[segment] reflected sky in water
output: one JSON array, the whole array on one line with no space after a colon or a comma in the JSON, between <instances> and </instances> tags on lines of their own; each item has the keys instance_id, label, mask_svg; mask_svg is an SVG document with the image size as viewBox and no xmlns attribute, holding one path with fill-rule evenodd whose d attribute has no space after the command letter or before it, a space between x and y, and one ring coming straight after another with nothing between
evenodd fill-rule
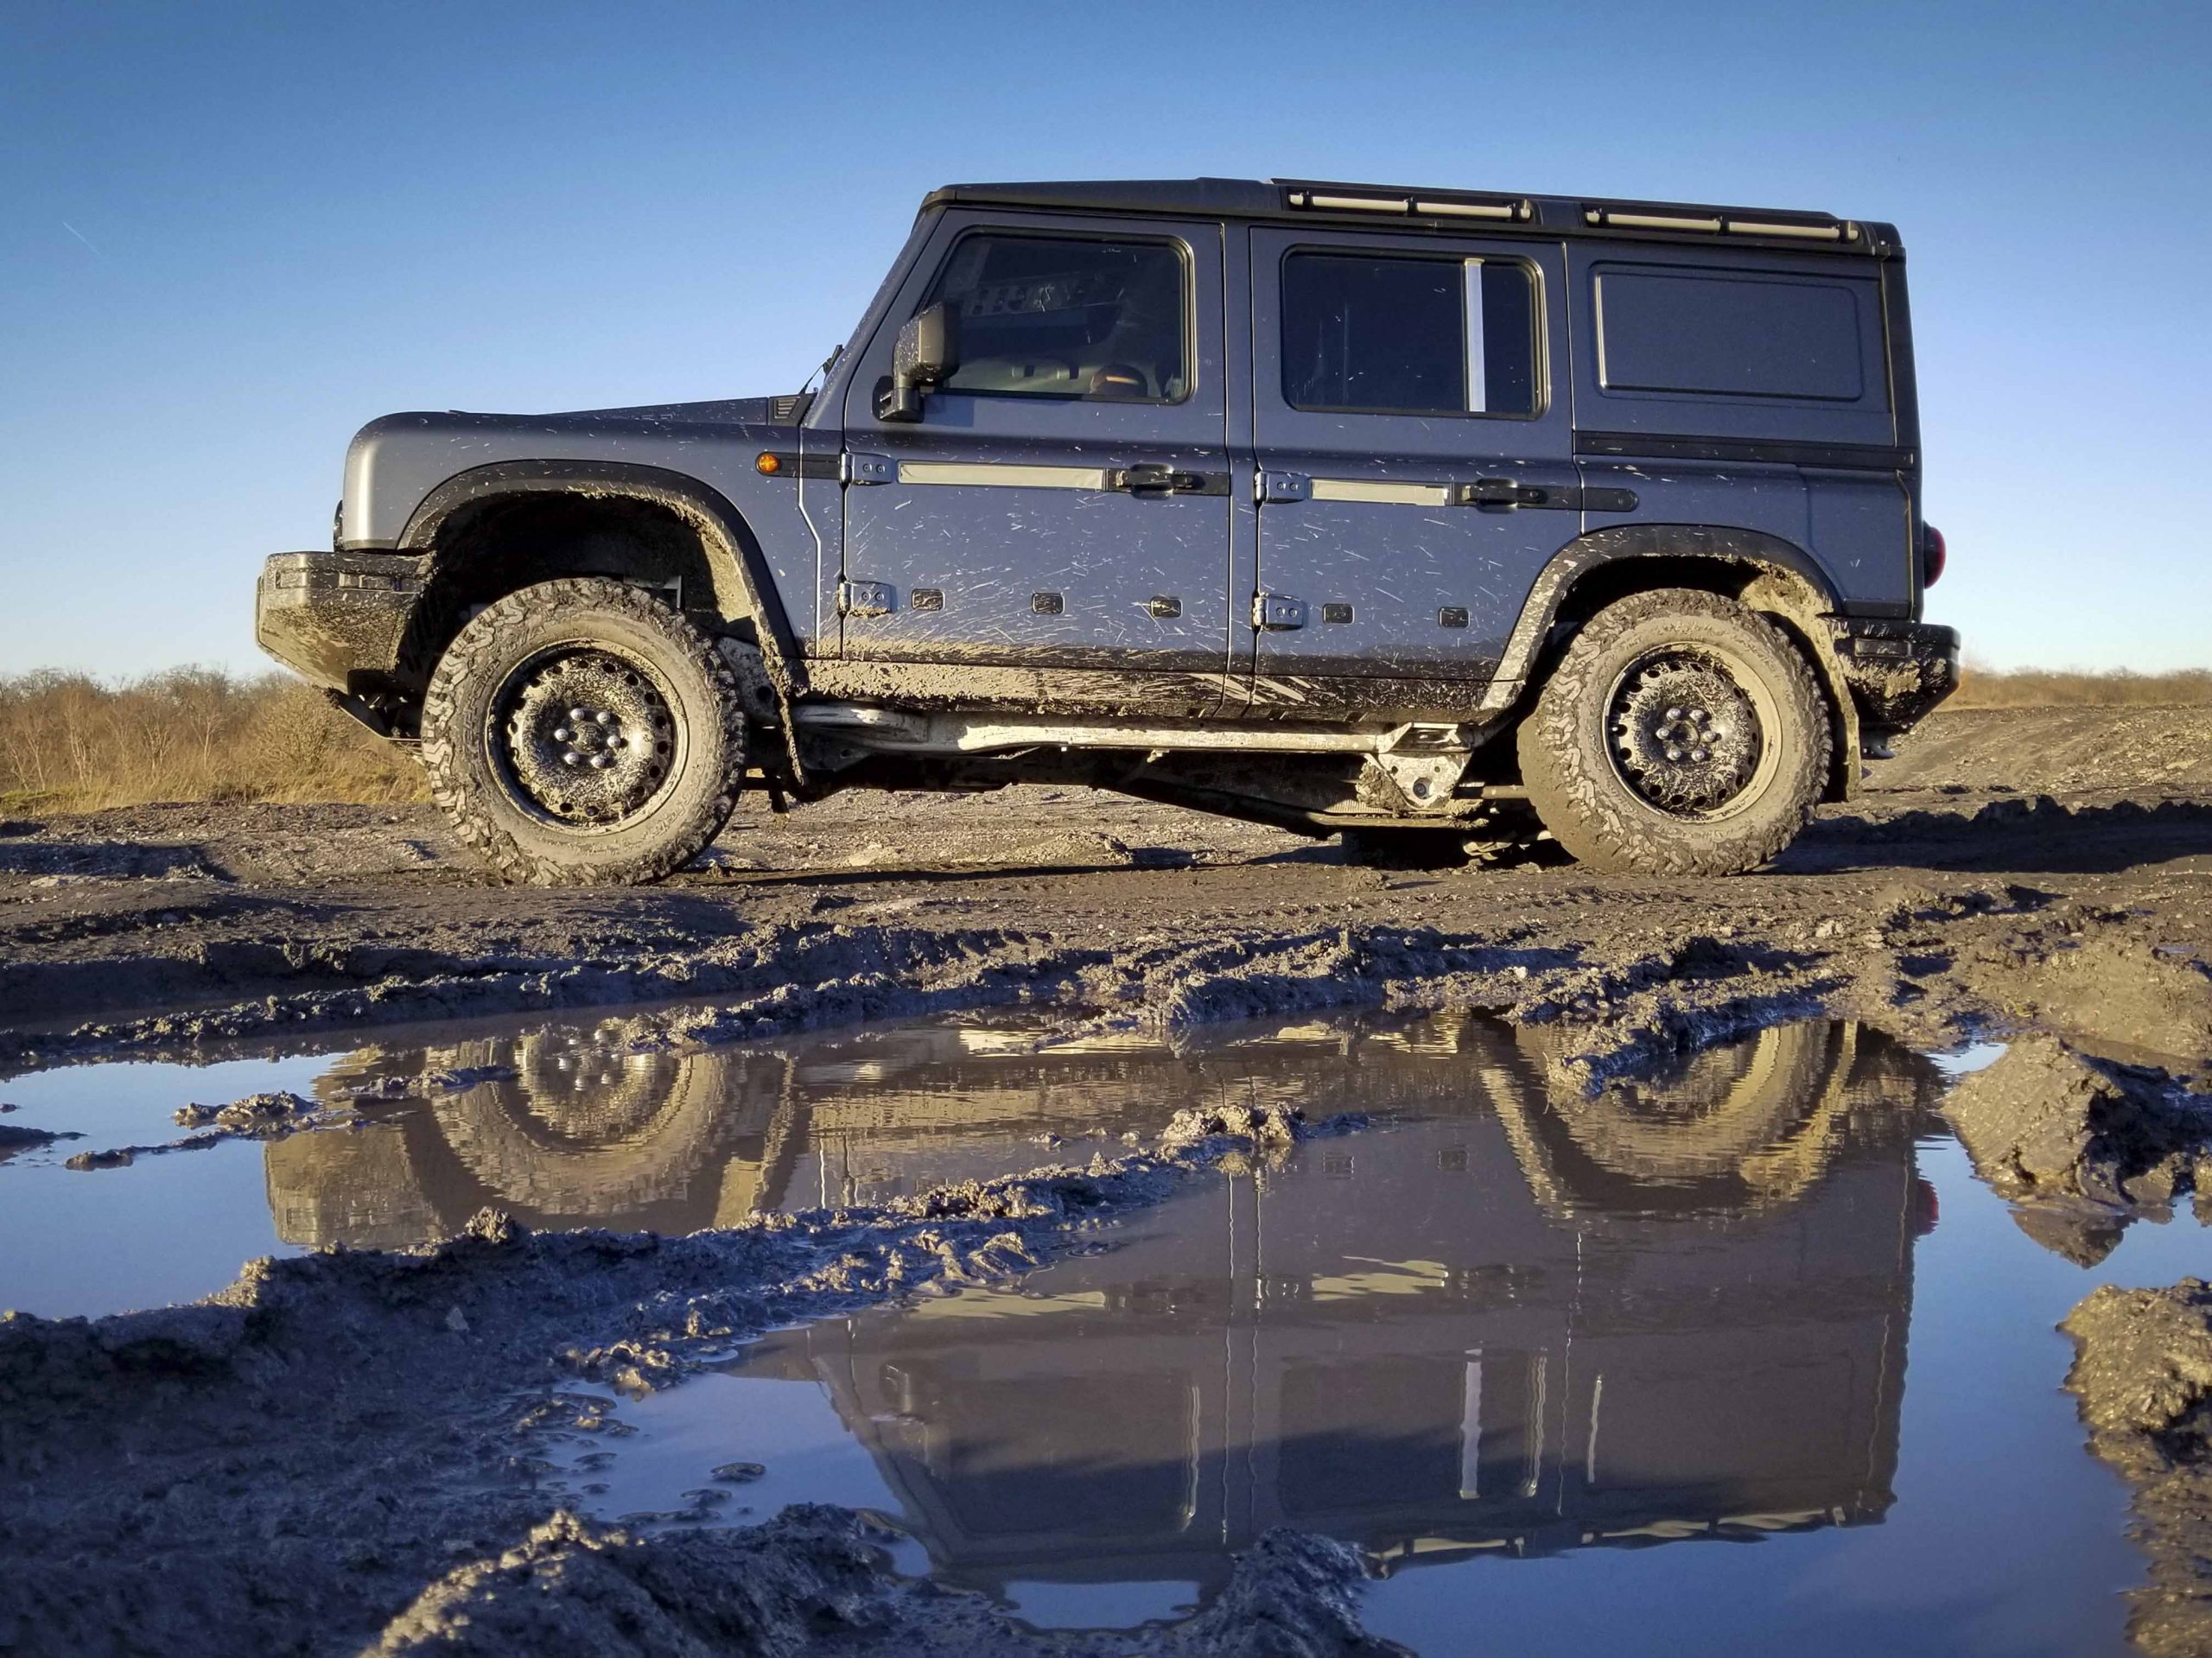
<instances>
[{"instance_id":1,"label":"reflected sky in water","mask_svg":"<svg viewBox=\"0 0 2212 1658\"><path fill-rule=\"evenodd\" d=\"M2063 1237L2046 1248L1976 1180L1932 1111L1951 1071L1847 1022L1789 1026L1695 1058L1674 1076L1586 1095L1560 1082L1541 1032L1443 1016L1327 1020L1217 1032L1185 1045L1122 1032L1053 1042L1036 1023L959 1020L683 1053L630 1048L630 1026L586 1022L201 1071L105 1065L16 1079L13 1122L154 1138L154 1107L275 1085L368 1103L366 1126L73 1174L44 1153L0 1166L0 1305L28 1286L76 1312L149 1303L217 1287L245 1255L334 1244L385 1248L448 1235L487 1204L533 1226L693 1230L771 1211L873 1202L957 1179L1122 1151L1185 1107L1262 1101L1376 1114L1376 1128L1208 1178L1006 1290L962 1292L770 1335L722 1371L614 1411L635 1432L556 1447L556 1482L598 1515L740 1521L804 1499L876 1509L908 1534L899 1563L991 1594L1039 1626L1128 1626L1202 1604L1268 1527L1291 1524L1357 1542L1386 1573L1366 1595L1369 1625L1424 1651L2098 1652L2120 1648L2120 1591L2138 1579L2120 1486L2083 1452L2053 1323L2096 1282L2164 1282L2202 1266L2195 1225L2136 1226L2104 1260ZM735 1460L765 1464L759 1480L717 1488L711 1470Z\"/></svg>"}]
</instances>

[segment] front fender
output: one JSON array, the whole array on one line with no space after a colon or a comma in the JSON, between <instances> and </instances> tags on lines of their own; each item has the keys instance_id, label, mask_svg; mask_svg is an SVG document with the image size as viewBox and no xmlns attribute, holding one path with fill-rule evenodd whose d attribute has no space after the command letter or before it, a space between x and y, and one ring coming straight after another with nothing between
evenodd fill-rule
<instances>
[{"instance_id":1,"label":"front fender","mask_svg":"<svg viewBox=\"0 0 2212 1658\"><path fill-rule=\"evenodd\" d=\"M441 531L456 514L493 500L543 494L587 494L650 502L674 514L700 536L715 580L717 606L728 618L753 617L764 657L779 690L791 690L801 655L767 556L744 515L719 489L690 474L639 463L567 460L500 461L448 477L422 499L397 539L400 551L434 555Z\"/></svg>"}]
</instances>

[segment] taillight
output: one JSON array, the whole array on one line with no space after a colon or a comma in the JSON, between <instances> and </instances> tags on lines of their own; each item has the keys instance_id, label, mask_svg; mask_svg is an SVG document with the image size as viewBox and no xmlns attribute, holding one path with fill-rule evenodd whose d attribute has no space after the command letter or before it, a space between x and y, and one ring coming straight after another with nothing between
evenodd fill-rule
<instances>
[{"instance_id":1,"label":"taillight","mask_svg":"<svg viewBox=\"0 0 2212 1658\"><path fill-rule=\"evenodd\" d=\"M1923 588L1933 586L1941 579L1946 567L1947 556L1946 542L1941 531L1932 525L1923 525Z\"/></svg>"}]
</instances>

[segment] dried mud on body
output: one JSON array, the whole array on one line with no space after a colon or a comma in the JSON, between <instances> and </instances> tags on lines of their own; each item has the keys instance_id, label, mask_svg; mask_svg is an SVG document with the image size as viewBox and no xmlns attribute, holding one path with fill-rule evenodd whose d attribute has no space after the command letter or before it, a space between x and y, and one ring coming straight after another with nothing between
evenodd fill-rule
<instances>
[{"instance_id":1,"label":"dried mud on body","mask_svg":"<svg viewBox=\"0 0 2212 1658\"><path fill-rule=\"evenodd\" d=\"M2083 1092L2080 1121L2054 1125L1996 1101L1976 1125L1977 1154L2079 1213L2180 1194L2202 1165L2172 1122L2155 1147L2124 1146L2113 1102L2202 1093L2212 1048L2212 724L2199 709L1942 715L1767 873L1730 881L1599 879L1572 867L1395 873L1346 867L1332 844L1076 791L1024 790L980 798L852 796L778 818L749 800L708 864L654 890L546 893L489 885L423 808L157 807L0 825L0 1076L106 1058L204 1057L238 1039L337 1049L376 1027L587 1007L631 1009L638 1040L688 1047L870 1019L1020 1006L1084 1036L1335 1007L1476 1008L1535 1029L1563 1086L1595 1089L1732 1035L1818 1013L1856 1019L1923 1048L2030 1030L2063 1039ZM259 1263L211 1303L94 1323L14 1319L0 1330L0 1651L96 1651L140 1629L145 1651L811 1651L833 1631L841 1652L1382 1652L1353 1620L1357 1562L1336 1546L1277 1536L1243 1563L1230 1593L1168 1636L1036 1636L983 1606L890 1576L861 1520L818 1510L721 1538L628 1536L562 1515L532 1489L531 1426L571 1427L593 1407L560 1376L646 1389L769 1324L918 1289L1016 1274L1230 1154L1264 1157L1281 1124L1192 1125L1127 1158L958 1189L898 1207L669 1238L519 1233L496 1217L435 1250Z\"/></svg>"}]
</instances>

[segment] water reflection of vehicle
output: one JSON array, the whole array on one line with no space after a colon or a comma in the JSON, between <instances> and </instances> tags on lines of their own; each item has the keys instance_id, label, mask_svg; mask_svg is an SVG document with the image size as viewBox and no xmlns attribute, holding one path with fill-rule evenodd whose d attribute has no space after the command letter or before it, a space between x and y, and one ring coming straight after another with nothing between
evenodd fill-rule
<instances>
[{"instance_id":1,"label":"water reflection of vehicle","mask_svg":"<svg viewBox=\"0 0 2212 1658\"><path fill-rule=\"evenodd\" d=\"M1299 1104L1311 1111L1457 1109L1502 1060L1528 1070L1498 1027L1465 1018L1395 1024L1355 1021L1251 1029L1187 1049L1140 1033L1112 1032L1044 1045L1041 1026L952 1023L847 1033L798 1045L633 1051L625 1026L552 1027L518 1037L405 1051L365 1051L333 1067L316 1085L330 1099L383 1092L418 1097L363 1134L293 1137L268 1148L268 1187L280 1235L289 1242L385 1248L452 1235L481 1206L501 1207L528 1225L690 1232L768 1210L874 1202L951 1181L1122 1148L1123 1134L1153 1134L1182 1108L1260 1098ZM454 1088L435 1080L457 1074L484 1078Z\"/></svg>"},{"instance_id":2,"label":"water reflection of vehicle","mask_svg":"<svg viewBox=\"0 0 2212 1658\"><path fill-rule=\"evenodd\" d=\"M947 1574L969 1581L1220 1579L1230 1552L1279 1522L1350 1535L1396 1560L1871 1521L1891 1503L1914 1234L1926 1213L1910 1149L1933 1080L1922 1061L1847 1024L1784 1026L1695 1058L1674 1078L1586 1096L1547 1064L1543 1038L1470 1016L1279 1026L1185 1050L1132 1032L1046 1044L1035 1027L952 1024L847 1034L798 1045L630 1052L620 1024L410 1053L362 1053L324 1078L326 1092L416 1090L438 1071L505 1070L425 1097L361 1134L300 1135L267 1147L270 1197L290 1240L385 1245L448 1234L486 1203L534 1225L696 1229L765 1210L874 1201L951 1180L1116 1149L1187 1106L1262 1099L1405 1117L1402 1125L1305 1147L1288 1166L1211 1184L1139 1224L1119 1248L1049 1267L1015 1294L967 1295L782 1333L752 1350L745 1371L817 1381L874 1456Z\"/></svg>"},{"instance_id":3,"label":"water reflection of vehicle","mask_svg":"<svg viewBox=\"0 0 2212 1658\"><path fill-rule=\"evenodd\" d=\"M877 1461L944 1573L998 1591L1016 1581L1221 1580L1231 1553L1281 1523L1351 1537L1395 1562L1872 1522L1891 1504L1914 1236L1929 1218L1910 1148L1926 1079L1917 1061L1847 1026L1803 1026L1699 1061L1676 1089L1547 1099L1511 1039L1469 1025L1440 1070L1476 1071L1408 1126L1306 1147L1290 1166L1192 1196L1119 1249L1052 1266L1014 1294L965 1295L772 1336L747 1356L743 1374L816 1379ZM1360 1075L1393 1069L1370 1051Z\"/></svg>"}]
</instances>

